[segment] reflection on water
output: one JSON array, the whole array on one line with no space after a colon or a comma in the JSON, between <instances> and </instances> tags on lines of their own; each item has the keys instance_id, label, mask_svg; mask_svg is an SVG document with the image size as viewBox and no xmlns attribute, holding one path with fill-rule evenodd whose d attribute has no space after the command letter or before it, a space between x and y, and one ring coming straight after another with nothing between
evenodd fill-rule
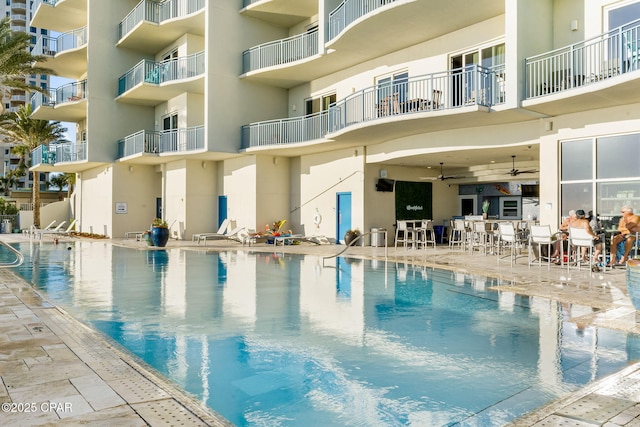
<instances>
[{"instance_id":1,"label":"reflection on water","mask_svg":"<svg viewBox=\"0 0 640 427\"><path fill-rule=\"evenodd\" d=\"M589 308L491 290L498 283L495 279L402 264L340 258L323 262L319 257L237 252L203 253L174 249L143 251L114 247L105 242L79 242L70 249L48 244L23 244L19 249L28 256L21 274L46 292L51 300L113 338L238 426L356 426L445 425L498 426L552 399L617 370L638 357L640 346L636 335L570 323L566 319L588 313Z\"/></svg>"}]
</instances>

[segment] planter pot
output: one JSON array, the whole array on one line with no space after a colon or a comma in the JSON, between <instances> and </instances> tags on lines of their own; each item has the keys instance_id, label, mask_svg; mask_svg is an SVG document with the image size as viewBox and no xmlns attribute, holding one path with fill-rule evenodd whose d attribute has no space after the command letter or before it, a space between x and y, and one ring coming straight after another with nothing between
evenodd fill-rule
<instances>
[{"instance_id":1,"label":"planter pot","mask_svg":"<svg viewBox=\"0 0 640 427\"><path fill-rule=\"evenodd\" d=\"M143 235L143 239L149 247L150 246L154 246L152 240L151 241L151 236L150 232L145 232Z\"/></svg>"},{"instance_id":2,"label":"planter pot","mask_svg":"<svg viewBox=\"0 0 640 427\"><path fill-rule=\"evenodd\" d=\"M346 245L349 246L353 245L355 240L356 240L359 235L358 233L352 232L351 233L347 232L344 236L344 240Z\"/></svg>"},{"instance_id":3,"label":"planter pot","mask_svg":"<svg viewBox=\"0 0 640 427\"><path fill-rule=\"evenodd\" d=\"M169 229L164 227L152 227L151 229L150 236L152 244L157 247L165 247L168 241L169 237Z\"/></svg>"}]
</instances>

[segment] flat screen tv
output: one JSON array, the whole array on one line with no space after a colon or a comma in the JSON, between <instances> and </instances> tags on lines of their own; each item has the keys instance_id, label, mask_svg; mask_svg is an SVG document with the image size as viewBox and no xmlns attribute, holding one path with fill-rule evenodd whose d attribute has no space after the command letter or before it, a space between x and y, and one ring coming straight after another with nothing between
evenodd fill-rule
<instances>
[{"instance_id":1,"label":"flat screen tv","mask_svg":"<svg viewBox=\"0 0 640 427\"><path fill-rule=\"evenodd\" d=\"M386 192L393 192L394 188L395 181L391 179L383 178L379 178L376 184L376 189L377 191Z\"/></svg>"}]
</instances>

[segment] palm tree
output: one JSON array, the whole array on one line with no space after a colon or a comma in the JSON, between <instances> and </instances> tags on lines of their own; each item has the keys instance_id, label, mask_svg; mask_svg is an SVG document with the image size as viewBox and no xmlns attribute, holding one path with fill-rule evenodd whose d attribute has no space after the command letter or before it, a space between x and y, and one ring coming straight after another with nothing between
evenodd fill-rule
<instances>
[{"instance_id":1,"label":"palm tree","mask_svg":"<svg viewBox=\"0 0 640 427\"><path fill-rule=\"evenodd\" d=\"M61 200L63 199L62 192L63 186L64 188L67 184L68 186L67 175L65 174L59 174L50 178L50 185L58 189L58 199Z\"/></svg>"},{"instance_id":2,"label":"palm tree","mask_svg":"<svg viewBox=\"0 0 640 427\"><path fill-rule=\"evenodd\" d=\"M43 62L48 58L43 55L33 55L30 50L31 42L31 36L25 32L13 32L11 29L9 16L0 21L0 96L4 97L13 89L42 92L45 90L37 86L31 85L26 81L26 77L33 74L52 74L51 70L43 67L33 65L37 62ZM4 111L4 103L0 103L0 111Z\"/></svg>"},{"instance_id":3,"label":"palm tree","mask_svg":"<svg viewBox=\"0 0 640 427\"><path fill-rule=\"evenodd\" d=\"M48 145L54 142L60 143L67 142L63 137L67 129L61 126L60 122L55 121L37 120L31 118L32 108L30 104L25 105L27 106L22 106L17 112L0 115L0 125L8 139L30 152L42 145ZM40 191L39 187L38 172L33 172L33 190L32 197L33 207L34 225L40 227Z\"/></svg>"},{"instance_id":4,"label":"palm tree","mask_svg":"<svg viewBox=\"0 0 640 427\"><path fill-rule=\"evenodd\" d=\"M67 185L67 198L70 198L72 193L73 193L76 182L76 174L74 173L65 173L64 175L66 179Z\"/></svg>"}]
</instances>

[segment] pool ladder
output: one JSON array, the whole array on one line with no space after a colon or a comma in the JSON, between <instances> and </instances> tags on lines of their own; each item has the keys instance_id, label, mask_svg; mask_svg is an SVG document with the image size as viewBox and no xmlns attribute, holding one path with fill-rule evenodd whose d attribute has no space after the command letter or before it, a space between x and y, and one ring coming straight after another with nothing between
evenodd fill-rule
<instances>
[{"instance_id":1,"label":"pool ladder","mask_svg":"<svg viewBox=\"0 0 640 427\"><path fill-rule=\"evenodd\" d=\"M0 240L0 245L1 245L8 249L16 255L16 260L10 263L0 262L0 267L17 267L23 264L24 262L24 258L23 254L12 246L3 241Z\"/></svg>"}]
</instances>

